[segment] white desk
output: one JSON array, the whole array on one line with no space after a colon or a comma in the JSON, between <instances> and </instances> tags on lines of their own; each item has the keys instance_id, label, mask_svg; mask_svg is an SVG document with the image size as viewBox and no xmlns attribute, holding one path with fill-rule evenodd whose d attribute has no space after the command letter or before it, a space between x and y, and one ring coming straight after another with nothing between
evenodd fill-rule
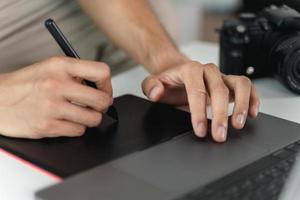
<instances>
[{"instance_id":1,"label":"white desk","mask_svg":"<svg viewBox=\"0 0 300 200\"><path fill-rule=\"evenodd\" d=\"M56 180L32 169L28 166L20 163L4 154L0 150L0 200L34 200L34 192L49 185L54 184ZM293 94L289 91L277 81L272 79L262 79L255 82L262 99L261 111L270 114L289 120L300 123L300 97ZM144 97L143 93L142 93L140 84L147 74L147 73L143 68L139 66L128 71L128 72L118 75L113 78L114 96L118 96L129 93ZM211 62L218 63L218 48L216 44L205 43L201 42L195 42L185 46L181 49L187 55L196 60L203 62Z\"/></svg>"}]
</instances>

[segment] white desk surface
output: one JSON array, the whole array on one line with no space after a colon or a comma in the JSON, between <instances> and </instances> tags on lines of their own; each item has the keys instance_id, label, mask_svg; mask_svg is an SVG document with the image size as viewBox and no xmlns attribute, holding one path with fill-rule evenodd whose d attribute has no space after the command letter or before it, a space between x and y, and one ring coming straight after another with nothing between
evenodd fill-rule
<instances>
[{"instance_id":1,"label":"white desk surface","mask_svg":"<svg viewBox=\"0 0 300 200\"><path fill-rule=\"evenodd\" d=\"M52 184L56 183L56 180L39 172L34 170L27 165L23 164L0 151L0 200L34 200L34 192ZM262 79L254 82L261 96L261 112L267 113L276 116L289 120L300 123L300 97L292 93L283 86L276 80L271 79ZM129 93L144 97L142 92L140 82L146 77L147 73L142 67L139 66L124 73L113 77L114 96L118 96ZM185 54L196 60L203 62L201 63L210 62L218 63L218 46L215 44L200 42L194 42L181 48Z\"/></svg>"}]
</instances>

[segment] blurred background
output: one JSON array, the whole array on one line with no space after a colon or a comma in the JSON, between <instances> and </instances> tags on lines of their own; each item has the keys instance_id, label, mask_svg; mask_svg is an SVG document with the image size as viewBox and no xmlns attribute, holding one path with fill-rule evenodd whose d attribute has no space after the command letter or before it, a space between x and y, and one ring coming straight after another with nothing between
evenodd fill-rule
<instances>
[{"instance_id":1,"label":"blurred background","mask_svg":"<svg viewBox=\"0 0 300 200\"><path fill-rule=\"evenodd\" d=\"M179 44L184 44L196 40L202 40L212 42L218 42L218 36L215 31L216 28L221 26L223 20L233 16L241 12L258 12L267 5L276 4L278 5L284 3L296 9L300 10L300 0L150 0L156 13L160 16L162 22L175 41Z\"/></svg>"}]
</instances>

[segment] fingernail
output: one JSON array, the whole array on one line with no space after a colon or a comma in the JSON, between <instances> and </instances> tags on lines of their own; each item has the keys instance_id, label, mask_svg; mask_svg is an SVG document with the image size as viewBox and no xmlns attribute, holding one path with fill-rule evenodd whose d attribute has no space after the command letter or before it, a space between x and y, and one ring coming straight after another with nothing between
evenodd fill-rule
<instances>
[{"instance_id":1,"label":"fingernail","mask_svg":"<svg viewBox=\"0 0 300 200\"><path fill-rule=\"evenodd\" d=\"M246 117L244 114L238 114L236 118L236 121L240 127L243 127L245 123Z\"/></svg>"},{"instance_id":2,"label":"fingernail","mask_svg":"<svg viewBox=\"0 0 300 200\"><path fill-rule=\"evenodd\" d=\"M201 123L198 123L196 132L197 136L201 137L205 137L206 133L206 128L204 123L203 122L199 122Z\"/></svg>"},{"instance_id":3,"label":"fingernail","mask_svg":"<svg viewBox=\"0 0 300 200\"><path fill-rule=\"evenodd\" d=\"M220 126L218 129L218 134L221 140L222 141L226 141L226 136L227 128L223 126Z\"/></svg>"},{"instance_id":4,"label":"fingernail","mask_svg":"<svg viewBox=\"0 0 300 200\"><path fill-rule=\"evenodd\" d=\"M149 97L151 100L155 100L157 97L160 91L160 88L157 86L155 86L155 87L151 89L149 96Z\"/></svg>"}]
</instances>

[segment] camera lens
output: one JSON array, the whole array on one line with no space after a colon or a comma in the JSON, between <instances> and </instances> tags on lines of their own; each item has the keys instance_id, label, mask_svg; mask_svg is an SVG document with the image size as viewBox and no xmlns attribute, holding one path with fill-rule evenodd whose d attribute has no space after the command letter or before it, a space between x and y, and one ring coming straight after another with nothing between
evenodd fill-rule
<instances>
[{"instance_id":1,"label":"camera lens","mask_svg":"<svg viewBox=\"0 0 300 200\"><path fill-rule=\"evenodd\" d=\"M298 63L293 70L293 77L300 82L300 63ZM300 53L298 53L299 55L297 56L300 56Z\"/></svg>"},{"instance_id":2,"label":"camera lens","mask_svg":"<svg viewBox=\"0 0 300 200\"><path fill-rule=\"evenodd\" d=\"M300 94L300 49L292 53L292 55L286 57L285 61L279 70L280 74L279 75L288 87L293 91L299 94Z\"/></svg>"},{"instance_id":3,"label":"camera lens","mask_svg":"<svg viewBox=\"0 0 300 200\"><path fill-rule=\"evenodd\" d=\"M300 66L299 64L295 70L295 77L300 80L300 67L298 66Z\"/></svg>"},{"instance_id":4,"label":"camera lens","mask_svg":"<svg viewBox=\"0 0 300 200\"><path fill-rule=\"evenodd\" d=\"M300 94L300 38L298 34L294 35L290 35L287 37L283 38L278 42L276 46L271 53L271 57L270 57L272 65L272 66L276 68L274 69L277 73L278 76L283 80L284 84L294 92L298 94Z\"/></svg>"}]
</instances>

